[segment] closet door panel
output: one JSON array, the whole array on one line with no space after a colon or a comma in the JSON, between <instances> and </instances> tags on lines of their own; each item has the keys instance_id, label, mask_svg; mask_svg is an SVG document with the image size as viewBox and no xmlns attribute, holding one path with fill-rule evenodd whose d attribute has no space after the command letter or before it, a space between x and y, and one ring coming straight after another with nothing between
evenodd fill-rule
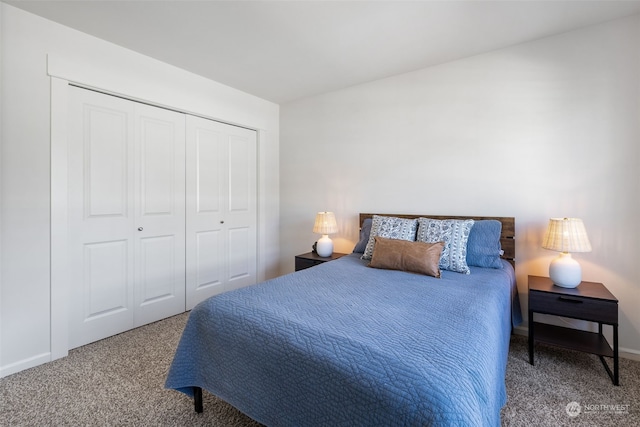
<instances>
[{"instance_id":1,"label":"closet door panel","mask_svg":"<svg viewBox=\"0 0 640 427\"><path fill-rule=\"evenodd\" d=\"M256 225L257 199L256 132L237 127L230 130L226 141L228 154L226 167L229 179L227 186L228 211L225 215L228 233L228 280L227 289L234 289L254 284L256 283L256 261L257 243Z\"/></svg>"},{"instance_id":2,"label":"closet door panel","mask_svg":"<svg viewBox=\"0 0 640 427\"><path fill-rule=\"evenodd\" d=\"M141 160L140 164L141 172L141 187L140 191L141 215L170 215L174 214L175 205L174 201L176 172L175 167L175 143L176 133L175 124L171 121L162 120L146 115L139 117L140 125Z\"/></svg>"},{"instance_id":3,"label":"closet door panel","mask_svg":"<svg viewBox=\"0 0 640 427\"><path fill-rule=\"evenodd\" d=\"M223 241L220 230L216 231L204 231L196 233L196 259L197 265L195 270L196 274L195 290L206 292L208 288L223 285L223 266L221 262L223 249Z\"/></svg>"},{"instance_id":4,"label":"closet door panel","mask_svg":"<svg viewBox=\"0 0 640 427\"><path fill-rule=\"evenodd\" d=\"M142 104L135 104L136 152L136 181L137 197L135 237L136 251L136 265L135 326L139 326L183 312L185 308L185 175L185 118L183 114Z\"/></svg>"},{"instance_id":5,"label":"closet door panel","mask_svg":"<svg viewBox=\"0 0 640 427\"><path fill-rule=\"evenodd\" d=\"M187 275L187 309L193 308L197 303L209 297L227 290L256 283L256 150L257 140L255 131L200 118L188 116L187 121Z\"/></svg>"},{"instance_id":6,"label":"closet door panel","mask_svg":"<svg viewBox=\"0 0 640 427\"><path fill-rule=\"evenodd\" d=\"M228 144L228 159L229 181L228 205L230 213L250 212L252 205L252 197L254 193L255 177L254 169L251 159L252 154L250 143L247 138L243 138L235 136L230 136Z\"/></svg>"},{"instance_id":7,"label":"closet door panel","mask_svg":"<svg viewBox=\"0 0 640 427\"><path fill-rule=\"evenodd\" d=\"M69 348L74 348L129 329L133 323L134 299L134 246L132 229L134 218L134 125L132 104L124 100L81 89L71 87L69 103L68 199L69 237L69 309Z\"/></svg>"},{"instance_id":8,"label":"closet door panel","mask_svg":"<svg viewBox=\"0 0 640 427\"><path fill-rule=\"evenodd\" d=\"M251 275L251 269L250 262L253 257L250 252L251 244L251 230L247 227L243 227L241 228L237 228L229 229L228 233L229 249L229 281L234 283L238 280L247 277Z\"/></svg>"},{"instance_id":9,"label":"closet door panel","mask_svg":"<svg viewBox=\"0 0 640 427\"><path fill-rule=\"evenodd\" d=\"M190 135L194 138L195 150L195 157L191 160L195 160L195 194L198 214L220 214L222 209L221 203L222 191L222 179L220 172L222 153L221 133L213 130L200 127L196 127Z\"/></svg>"},{"instance_id":10,"label":"closet door panel","mask_svg":"<svg viewBox=\"0 0 640 427\"><path fill-rule=\"evenodd\" d=\"M223 231L225 221L223 215L226 210L224 194L225 176L221 171L225 164L226 152L223 129L219 123L187 115L186 146L187 181L186 258L186 309L191 309L199 302L209 297L223 292L226 279L226 246Z\"/></svg>"},{"instance_id":11,"label":"closet door panel","mask_svg":"<svg viewBox=\"0 0 640 427\"><path fill-rule=\"evenodd\" d=\"M140 239L139 269L141 270L141 280L139 284L140 290L140 305L143 306L161 301L162 300L174 298L179 291L176 289L175 270L176 257L175 250L175 240L174 236L160 236Z\"/></svg>"},{"instance_id":12,"label":"closet door panel","mask_svg":"<svg viewBox=\"0 0 640 427\"><path fill-rule=\"evenodd\" d=\"M126 311L129 305L128 296L128 290L129 281L127 277L127 270L131 267L129 263L129 246L126 240L119 240L107 242L84 244L83 271L83 294L85 300L83 306L85 311L84 318L89 321L119 312Z\"/></svg>"},{"instance_id":13,"label":"closet door panel","mask_svg":"<svg viewBox=\"0 0 640 427\"><path fill-rule=\"evenodd\" d=\"M86 103L83 110L84 122L81 139L82 149L84 153L84 172L82 176L85 204L84 208L86 217L91 217L95 218L109 216L126 218L128 214L128 198L130 191L128 184L130 162L131 162L130 140L129 111L123 106L118 106L121 110L97 106Z\"/></svg>"},{"instance_id":14,"label":"closet door panel","mask_svg":"<svg viewBox=\"0 0 640 427\"><path fill-rule=\"evenodd\" d=\"M133 317L133 287L131 275L133 268L131 261L131 242L126 240L115 240L102 242L90 243L83 245L83 263L77 266L82 270L79 285L74 288L79 292L74 298L74 306L71 310L77 314L73 316L74 326L70 330L70 339L69 348L75 348L122 332L131 328Z\"/></svg>"}]
</instances>

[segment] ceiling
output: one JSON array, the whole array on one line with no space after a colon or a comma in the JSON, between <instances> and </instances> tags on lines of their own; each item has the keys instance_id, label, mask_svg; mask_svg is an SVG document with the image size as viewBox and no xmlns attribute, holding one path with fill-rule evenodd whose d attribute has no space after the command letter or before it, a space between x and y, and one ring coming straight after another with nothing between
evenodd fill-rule
<instances>
[{"instance_id":1,"label":"ceiling","mask_svg":"<svg viewBox=\"0 0 640 427\"><path fill-rule=\"evenodd\" d=\"M67 1L2 0L6 3L270 101L281 104L297 99L395 75L521 43L640 12L640 1L479 1L264 1L146 1L101 0Z\"/></svg>"}]
</instances>

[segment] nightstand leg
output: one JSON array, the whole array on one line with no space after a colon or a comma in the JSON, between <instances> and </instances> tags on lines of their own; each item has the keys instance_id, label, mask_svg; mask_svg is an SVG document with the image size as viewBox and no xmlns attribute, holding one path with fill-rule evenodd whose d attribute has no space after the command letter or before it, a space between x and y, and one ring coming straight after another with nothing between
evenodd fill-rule
<instances>
[{"instance_id":1,"label":"nightstand leg","mask_svg":"<svg viewBox=\"0 0 640 427\"><path fill-rule=\"evenodd\" d=\"M528 341L529 359L529 363L534 366L534 330L533 313L530 309L528 312Z\"/></svg>"},{"instance_id":2,"label":"nightstand leg","mask_svg":"<svg viewBox=\"0 0 640 427\"><path fill-rule=\"evenodd\" d=\"M195 386L197 387L193 387L194 397L194 409L196 413L202 413L203 411L203 402L202 389L203 388Z\"/></svg>"},{"instance_id":3,"label":"nightstand leg","mask_svg":"<svg viewBox=\"0 0 640 427\"><path fill-rule=\"evenodd\" d=\"M617 325L612 325L613 333L613 343L612 347L613 351L613 372L609 366L609 365L605 359L605 356L601 355L599 357L604 367L612 381L615 386L619 386L619 362L618 339L618 329ZM600 322L599 328L600 334L602 331L602 325Z\"/></svg>"},{"instance_id":4,"label":"nightstand leg","mask_svg":"<svg viewBox=\"0 0 640 427\"><path fill-rule=\"evenodd\" d=\"M613 347L614 355L614 385L619 386L619 363L618 340L618 326L613 324L613 331L614 349Z\"/></svg>"}]
</instances>

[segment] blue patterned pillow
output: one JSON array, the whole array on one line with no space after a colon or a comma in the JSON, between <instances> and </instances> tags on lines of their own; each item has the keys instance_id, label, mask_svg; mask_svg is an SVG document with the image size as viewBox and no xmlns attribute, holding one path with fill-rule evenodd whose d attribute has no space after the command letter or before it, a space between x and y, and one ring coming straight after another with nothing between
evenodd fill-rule
<instances>
[{"instance_id":1,"label":"blue patterned pillow","mask_svg":"<svg viewBox=\"0 0 640 427\"><path fill-rule=\"evenodd\" d=\"M467 245L467 258L466 256L467 265L489 268L503 268L503 264L501 261L501 246L500 241L502 225L500 221L494 220L479 220L474 223L470 233Z\"/></svg>"},{"instance_id":2,"label":"blue patterned pillow","mask_svg":"<svg viewBox=\"0 0 640 427\"><path fill-rule=\"evenodd\" d=\"M419 218L417 240L429 243L434 243L440 241L445 243L440 260L440 269L452 271L467 274L471 273L466 261L467 253L467 245L471 229L474 224L474 220L460 220L452 219L440 220L425 218Z\"/></svg>"},{"instance_id":3,"label":"blue patterned pillow","mask_svg":"<svg viewBox=\"0 0 640 427\"><path fill-rule=\"evenodd\" d=\"M416 241L416 231L418 223L416 219L404 219L400 218L374 215L372 221L372 226L368 242L361 259L367 260L371 260L375 243L375 236L393 239L412 241Z\"/></svg>"}]
</instances>

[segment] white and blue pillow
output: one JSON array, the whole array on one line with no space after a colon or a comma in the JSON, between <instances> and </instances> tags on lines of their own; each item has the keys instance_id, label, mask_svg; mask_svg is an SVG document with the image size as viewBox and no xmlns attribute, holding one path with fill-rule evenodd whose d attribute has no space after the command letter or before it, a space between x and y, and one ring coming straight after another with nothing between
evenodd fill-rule
<instances>
[{"instance_id":1,"label":"white and blue pillow","mask_svg":"<svg viewBox=\"0 0 640 427\"><path fill-rule=\"evenodd\" d=\"M366 260L371 260L375 243L375 237L378 236L385 238L412 241L416 241L416 233L418 222L416 219L406 219L394 217L374 215L372 219L371 230L367 244L361 259Z\"/></svg>"},{"instance_id":2,"label":"white and blue pillow","mask_svg":"<svg viewBox=\"0 0 640 427\"><path fill-rule=\"evenodd\" d=\"M418 218L418 225L417 240L429 243L444 242L444 246L440 260L440 269L453 271L465 274L470 274L470 270L466 261L467 253L467 244L471 229L474 224L474 220L470 219L466 220L450 219L441 220L426 218Z\"/></svg>"}]
</instances>

